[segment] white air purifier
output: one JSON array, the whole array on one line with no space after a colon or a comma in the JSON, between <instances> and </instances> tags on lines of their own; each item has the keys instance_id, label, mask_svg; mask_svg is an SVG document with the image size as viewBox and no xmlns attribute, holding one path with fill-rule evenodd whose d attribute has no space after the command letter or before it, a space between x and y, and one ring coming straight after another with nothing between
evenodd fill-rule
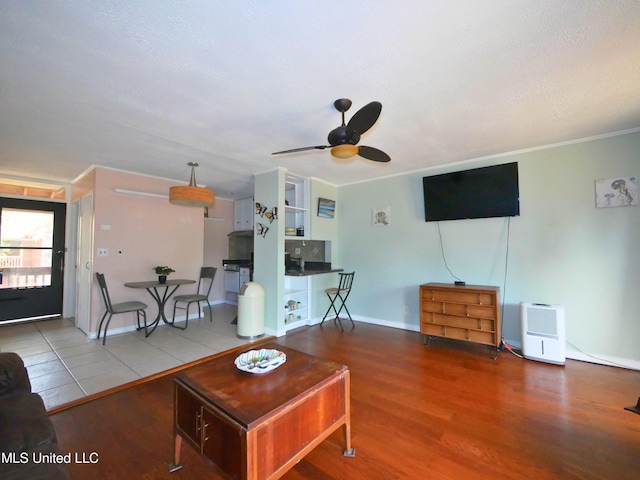
<instances>
[{"instance_id":1,"label":"white air purifier","mask_svg":"<svg viewBox=\"0 0 640 480\"><path fill-rule=\"evenodd\" d=\"M535 303L529 303L521 302L520 307L522 342L522 353L526 359L561 365L565 365L566 353L565 313L563 306Z\"/></svg>"}]
</instances>

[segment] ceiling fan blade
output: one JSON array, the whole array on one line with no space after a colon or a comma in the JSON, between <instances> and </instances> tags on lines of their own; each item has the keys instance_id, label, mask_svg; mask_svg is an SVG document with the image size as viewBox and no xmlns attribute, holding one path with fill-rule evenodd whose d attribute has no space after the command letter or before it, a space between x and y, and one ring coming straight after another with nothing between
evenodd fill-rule
<instances>
[{"instance_id":1,"label":"ceiling fan blade","mask_svg":"<svg viewBox=\"0 0 640 480\"><path fill-rule=\"evenodd\" d=\"M366 105L356 112L347 125L347 129L355 132L361 135L372 127L377 120L381 112L382 106L380 102L375 101Z\"/></svg>"},{"instance_id":2,"label":"ceiling fan blade","mask_svg":"<svg viewBox=\"0 0 640 480\"><path fill-rule=\"evenodd\" d=\"M390 162L390 157L384 152L378 149L372 147L364 146L359 146L358 155L369 160L380 162Z\"/></svg>"},{"instance_id":3,"label":"ceiling fan blade","mask_svg":"<svg viewBox=\"0 0 640 480\"><path fill-rule=\"evenodd\" d=\"M322 150L328 148L330 148L330 146L320 145L321 146L316 146L304 147L286 150L285 151L273 152L272 155L299 152L317 149Z\"/></svg>"}]
</instances>

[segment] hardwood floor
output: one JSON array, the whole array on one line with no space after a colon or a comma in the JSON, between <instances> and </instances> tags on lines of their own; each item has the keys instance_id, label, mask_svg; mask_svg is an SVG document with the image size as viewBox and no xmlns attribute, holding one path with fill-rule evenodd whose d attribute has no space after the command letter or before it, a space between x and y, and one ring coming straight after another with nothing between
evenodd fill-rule
<instances>
[{"instance_id":1,"label":"hardwood floor","mask_svg":"<svg viewBox=\"0 0 640 480\"><path fill-rule=\"evenodd\" d=\"M640 390L640 372L568 360L564 367L519 359L505 351L493 362L487 348L438 339L425 348L419 333L357 323L355 329L342 332L331 324L299 329L276 341L283 345L345 364L351 372L352 445L357 449L355 458L342 457L342 432L336 432L281 478L288 479L426 479L449 480L472 479L636 479L640 470L640 416L623 409L636 403ZM167 469L173 450L172 401L172 374L51 415L62 450L87 459L94 451L96 463L71 463L72 478L93 479L166 479L223 478L188 445L182 448L183 469L170 474Z\"/></svg>"}]
</instances>

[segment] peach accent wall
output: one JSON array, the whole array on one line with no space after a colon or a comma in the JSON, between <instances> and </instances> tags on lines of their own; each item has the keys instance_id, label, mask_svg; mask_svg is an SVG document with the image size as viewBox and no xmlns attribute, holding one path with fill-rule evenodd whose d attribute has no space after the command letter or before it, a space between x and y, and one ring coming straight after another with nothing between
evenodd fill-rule
<instances>
[{"instance_id":1,"label":"peach accent wall","mask_svg":"<svg viewBox=\"0 0 640 480\"><path fill-rule=\"evenodd\" d=\"M148 304L147 314L149 322L155 318L158 310L156 304L147 291L125 287L123 283L154 280L158 277L151 268L157 265L167 265L176 270L169 278L185 278L197 280L200 268L203 264L204 212L202 208L177 206L169 203L167 199L129 195L115 192L115 188L163 194L168 194L171 182L135 174L95 167L94 213L94 237L93 272L105 273L111 299L114 303L138 299ZM97 283L94 282L92 290L90 332L97 332L98 324L104 312L104 306ZM110 330L135 324L135 314L120 314L113 317L109 326ZM177 293L187 293L195 291L195 286L188 285L179 287ZM109 252L108 257L97 257L97 249L106 248ZM171 315L173 303L165 308L167 315ZM117 250L122 250L122 256L117 255Z\"/></svg>"},{"instance_id":2,"label":"peach accent wall","mask_svg":"<svg viewBox=\"0 0 640 480\"><path fill-rule=\"evenodd\" d=\"M225 298L224 283L224 276L222 268L222 260L228 258L228 235L234 228L234 202L229 200L220 199L216 199L213 207L209 209L209 218L204 220L204 265L208 266L217 267L216 278L209 298L210 302L224 303Z\"/></svg>"},{"instance_id":3,"label":"peach accent wall","mask_svg":"<svg viewBox=\"0 0 640 480\"><path fill-rule=\"evenodd\" d=\"M73 183L71 187L71 201L77 201L91 192L95 190L95 168L92 168L80 178Z\"/></svg>"}]
</instances>

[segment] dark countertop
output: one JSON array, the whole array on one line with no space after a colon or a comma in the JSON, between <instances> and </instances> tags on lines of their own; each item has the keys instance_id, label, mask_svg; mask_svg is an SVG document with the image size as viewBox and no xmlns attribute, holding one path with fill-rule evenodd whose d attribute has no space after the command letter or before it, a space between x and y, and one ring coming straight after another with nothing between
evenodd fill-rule
<instances>
[{"instance_id":1,"label":"dark countertop","mask_svg":"<svg viewBox=\"0 0 640 480\"><path fill-rule=\"evenodd\" d=\"M300 270L289 270L285 271L285 276L308 276L322 274L338 272L344 271L344 269L338 269L334 268L332 269L310 270L298 271Z\"/></svg>"}]
</instances>

